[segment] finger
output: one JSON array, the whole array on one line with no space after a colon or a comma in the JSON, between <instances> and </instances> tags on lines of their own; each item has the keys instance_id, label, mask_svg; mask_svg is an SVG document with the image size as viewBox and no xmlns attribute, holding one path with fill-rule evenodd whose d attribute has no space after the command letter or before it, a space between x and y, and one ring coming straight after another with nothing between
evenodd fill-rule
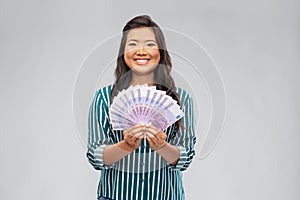
<instances>
[{"instance_id":1,"label":"finger","mask_svg":"<svg viewBox=\"0 0 300 200\"><path fill-rule=\"evenodd\" d=\"M165 141L167 137L165 134L156 134L159 136L157 136L160 142L161 141Z\"/></svg>"},{"instance_id":2,"label":"finger","mask_svg":"<svg viewBox=\"0 0 300 200\"><path fill-rule=\"evenodd\" d=\"M151 146L155 145L155 144L152 138L155 137L151 134L147 133L147 137L146 138L150 145Z\"/></svg>"},{"instance_id":3,"label":"finger","mask_svg":"<svg viewBox=\"0 0 300 200\"><path fill-rule=\"evenodd\" d=\"M129 128L128 128L125 130L123 132L124 135L129 134L133 128L131 127Z\"/></svg>"},{"instance_id":4,"label":"finger","mask_svg":"<svg viewBox=\"0 0 300 200\"><path fill-rule=\"evenodd\" d=\"M162 143L166 140L167 136L162 130L159 130L154 136L153 134L154 138L153 139L157 144L161 144Z\"/></svg>"},{"instance_id":5,"label":"finger","mask_svg":"<svg viewBox=\"0 0 300 200\"><path fill-rule=\"evenodd\" d=\"M147 137L148 135L147 139L148 137L152 142L153 144L157 145L158 140L157 139L155 136L148 132L147 133Z\"/></svg>"},{"instance_id":6,"label":"finger","mask_svg":"<svg viewBox=\"0 0 300 200\"><path fill-rule=\"evenodd\" d=\"M156 132L152 130L148 130L147 132L151 133L153 136L157 138L157 140L165 140L166 136L165 132L164 132L161 130L159 130Z\"/></svg>"},{"instance_id":7,"label":"finger","mask_svg":"<svg viewBox=\"0 0 300 200\"><path fill-rule=\"evenodd\" d=\"M144 124L142 123L138 123L140 124L137 124L128 128L127 129L122 132L124 132L128 133L135 129L140 127L144 127Z\"/></svg>"},{"instance_id":8,"label":"finger","mask_svg":"<svg viewBox=\"0 0 300 200\"><path fill-rule=\"evenodd\" d=\"M152 135L156 135L159 130L160 129L158 129L154 127L146 127L146 131L152 134Z\"/></svg>"},{"instance_id":9,"label":"finger","mask_svg":"<svg viewBox=\"0 0 300 200\"><path fill-rule=\"evenodd\" d=\"M155 128L152 124L148 123L150 124L145 124L145 127L148 128Z\"/></svg>"},{"instance_id":10,"label":"finger","mask_svg":"<svg viewBox=\"0 0 300 200\"><path fill-rule=\"evenodd\" d=\"M145 133L143 134L138 138L141 139L145 138Z\"/></svg>"},{"instance_id":11,"label":"finger","mask_svg":"<svg viewBox=\"0 0 300 200\"><path fill-rule=\"evenodd\" d=\"M128 142L135 142L136 141L138 137L134 137L136 136L130 134L130 135L127 136L126 139Z\"/></svg>"},{"instance_id":12,"label":"finger","mask_svg":"<svg viewBox=\"0 0 300 200\"><path fill-rule=\"evenodd\" d=\"M130 136L125 139L127 143L128 143L133 146L139 146L139 142L140 144L139 139L140 138L132 137L134 136Z\"/></svg>"},{"instance_id":13,"label":"finger","mask_svg":"<svg viewBox=\"0 0 300 200\"><path fill-rule=\"evenodd\" d=\"M147 131L146 134L148 137L153 138L154 138L154 135L151 133Z\"/></svg>"},{"instance_id":14,"label":"finger","mask_svg":"<svg viewBox=\"0 0 300 200\"><path fill-rule=\"evenodd\" d=\"M144 132L139 132L134 135L132 135L134 139L135 138L137 139L140 138L142 136L144 136Z\"/></svg>"},{"instance_id":15,"label":"finger","mask_svg":"<svg viewBox=\"0 0 300 200\"><path fill-rule=\"evenodd\" d=\"M143 123L139 123L134 126L132 127L136 128L140 127L144 127L146 125Z\"/></svg>"},{"instance_id":16,"label":"finger","mask_svg":"<svg viewBox=\"0 0 300 200\"><path fill-rule=\"evenodd\" d=\"M137 137L132 141L131 142L136 146L140 146L142 138L138 137Z\"/></svg>"},{"instance_id":17,"label":"finger","mask_svg":"<svg viewBox=\"0 0 300 200\"><path fill-rule=\"evenodd\" d=\"M160 129L156 127L151 124L146 124L145 126L148 128L155 130L160 130Z\"/></svg>"},{"instance_id":18,"label":"finger","mask_svg":"<svg viewBox=\"0 0 300 200\"><path fill-rule=\"evenodd\" d=\"M146 130L147 130L153 134L154 135L156 135L160 133L161 134L165 134L162 130L150 124L147 128Z\"/></svg>"},{"instance_id":19,"label":"finger","mask_svg":"<svg viewBox=\"0 0 300 200\"><path fill-rule=\"evenodd\" d=\"M156 134L155 136L160 139L161 139L165 140L167 136L166 133L161 130L159 130Z\"/></svg>"},{"instance_id":20,"label":"finger","mask_svg":"<svg viewBox=\"0 0 300 200\"><path fill-rule=\"evenodd\" d=\"M131 131L131 134L134 135L140 133L144 133L145 132L144 128L145 129L144 127L139 127Z\"/></svg>"}]
</instances>

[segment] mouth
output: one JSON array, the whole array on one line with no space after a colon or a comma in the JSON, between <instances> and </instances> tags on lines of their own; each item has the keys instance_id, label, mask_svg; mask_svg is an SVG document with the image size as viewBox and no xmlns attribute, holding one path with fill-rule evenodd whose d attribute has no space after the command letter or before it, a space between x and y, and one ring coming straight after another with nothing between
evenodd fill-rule
<instances>
[{"instance_id":1,"label":"mouth","mask_svg":"<svg viewBox=\"0 0 300 200\"><path fill-rule=\"evenodd\" d=\"M135 63L138 65L147 65L149 63L150 59L146 59L142 58L144 59L134 59Z\"/></svg>"}]
</instances>

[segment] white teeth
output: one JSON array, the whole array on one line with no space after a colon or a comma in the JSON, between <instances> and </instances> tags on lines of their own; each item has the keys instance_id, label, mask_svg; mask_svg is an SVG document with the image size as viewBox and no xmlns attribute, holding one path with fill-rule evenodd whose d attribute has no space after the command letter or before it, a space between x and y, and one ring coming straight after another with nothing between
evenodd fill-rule
<instances>
[{"instance_id":1,"label":"white teeth","mask_svg":"<svg viewBox=\"0 0 300 200\"><path fill-rule=\"evenodd\" d=\"M140 64L144 64L149 61L147 60L137 60L135 61Z\"/></svg>"}]
</instances>

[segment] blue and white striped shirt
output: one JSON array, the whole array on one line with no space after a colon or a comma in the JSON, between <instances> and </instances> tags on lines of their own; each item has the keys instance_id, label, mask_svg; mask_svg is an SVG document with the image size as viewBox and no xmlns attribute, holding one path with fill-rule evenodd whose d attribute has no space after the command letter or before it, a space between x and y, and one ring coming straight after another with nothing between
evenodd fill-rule
<instances>
[{"instance_id":1,"label":"blue and white striped shirt","mask_svg":"<svg viewBox=\"0 0 300 200\"><path fill-rule=\"evenodd\" d=\"M104 165L103 160L103 151L105 147L123 140L123 136L122 131L113 131L109 120L110 94L113 85L109 85L98 90L96 93L89 110L88 127L88 147L87 156L89 161L94 168L101 171L97 194L100 197L106 197L115 200L184 200L184 190L182 182L182 171L186 170L192 161L195 154L194 147L196 141L196 137L194 131L194 110L192 98L185 90L177 87L177 92L181 100L181 107L185 115L180 121L185 128L177 128L175 124L167 128L165 132L167 135L167 142L177 147L180 151L180 158L176 166L168 164L157 152L150 149L147 139L142 139L140 147L116 163L108 166Z\"/></svg>"}]
</instances>

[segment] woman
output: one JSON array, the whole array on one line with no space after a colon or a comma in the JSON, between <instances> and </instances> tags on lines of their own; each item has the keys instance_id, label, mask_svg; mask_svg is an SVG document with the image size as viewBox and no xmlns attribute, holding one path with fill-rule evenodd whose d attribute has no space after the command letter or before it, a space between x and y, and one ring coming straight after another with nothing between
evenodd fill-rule
<instances>
[{"instance_id":1,"label":"woman","mask_svg":"<svg viewBox=\"0 0 300 200\"><path fill-rule=\"evenodd\" d=\"M101 175L98 188L98 199L108 199L121 200L125 199L134 200L180 200L184 199L184 190L182 180L182 171L186 170L192 161L193 157L195 153L194 146L196 139L194 132L194 117L193 102L191 96L184 90L180 88L176 88L173 79L170 74L172 65L166 46L165 40L162 32L158 25L148 16L142 15L132 19L127 23L123 29L123 35L120 46L115 73L116 79L114 84L102 88L97 91L89 111L89 127L88 148L87 157L94 168L101 171ZM123 131L118 131L112 130L109 120L109 108L114 98L120 90L127 88L131 85L146 84L157 87L157 89L166 91L166 94L170 96L178 102L184 112L185 116L163 131L149 124L138 124Z\"/></svg>"}]
</instances>

